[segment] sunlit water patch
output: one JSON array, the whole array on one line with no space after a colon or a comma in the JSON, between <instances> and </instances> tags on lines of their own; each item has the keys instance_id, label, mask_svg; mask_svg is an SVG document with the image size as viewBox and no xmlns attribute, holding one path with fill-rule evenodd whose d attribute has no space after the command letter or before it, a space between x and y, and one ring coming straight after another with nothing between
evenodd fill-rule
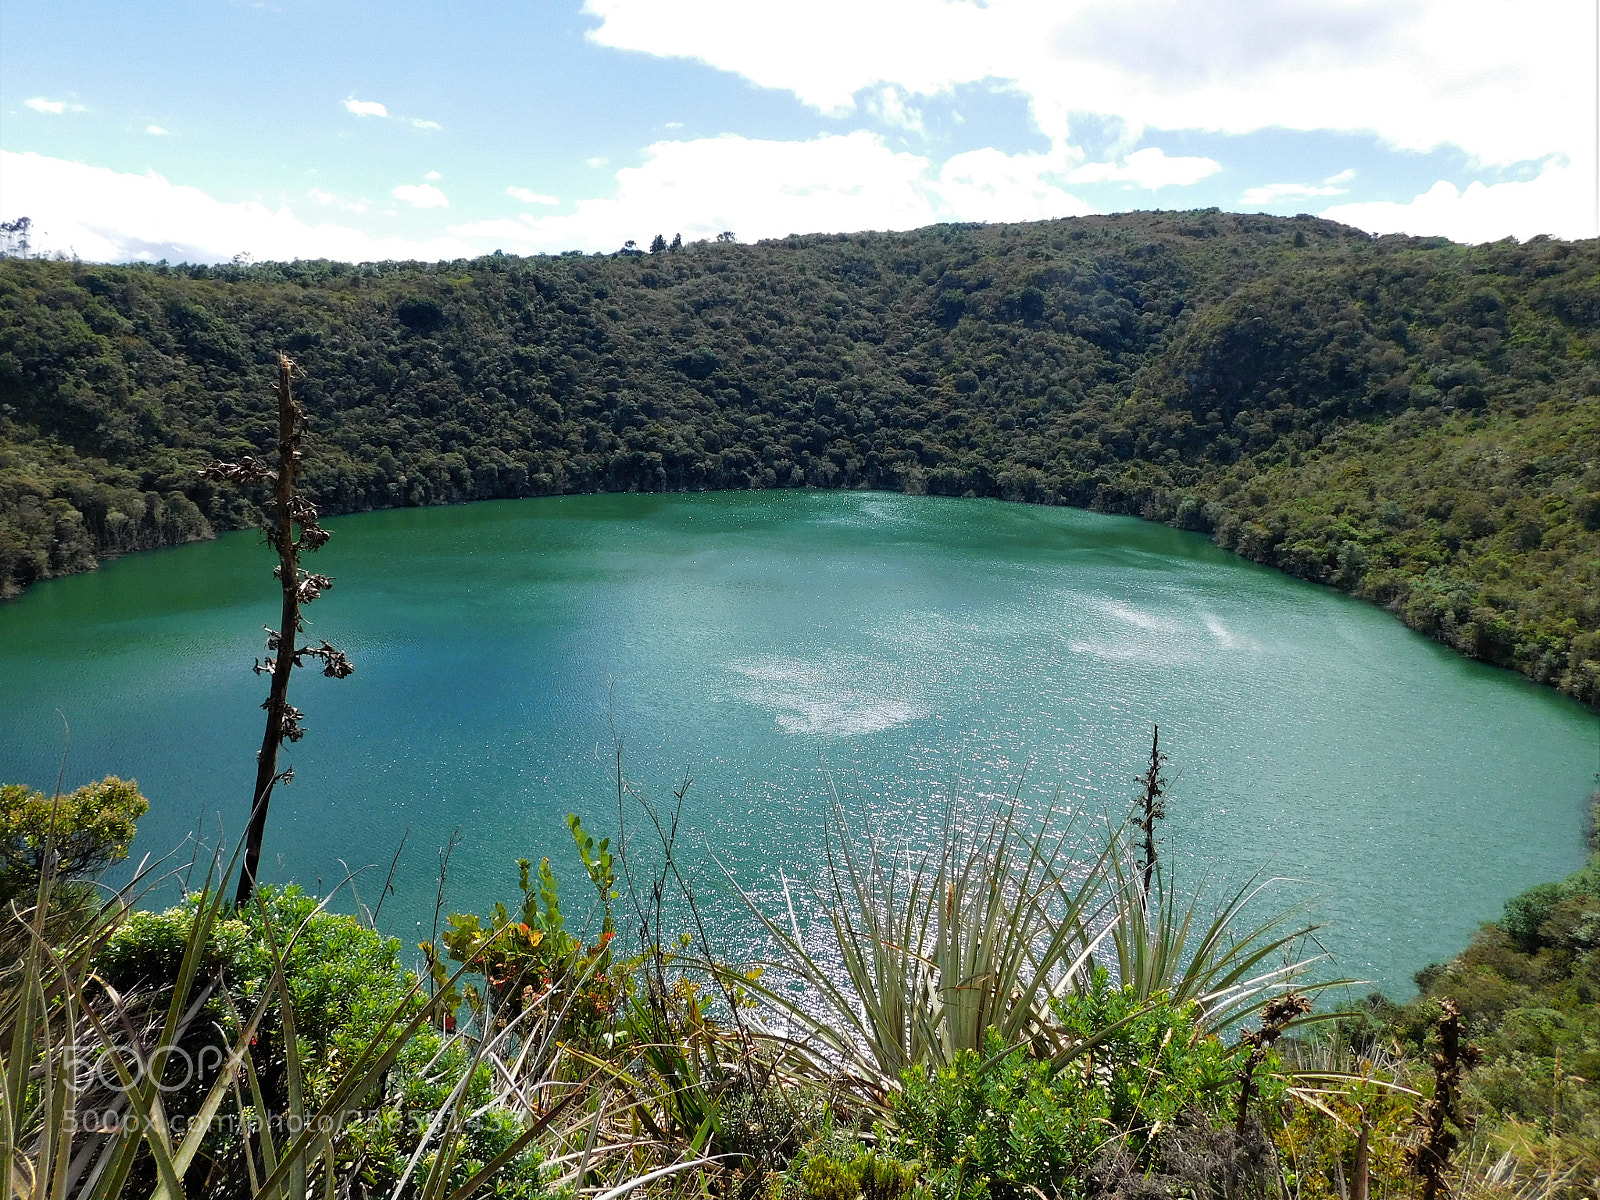
<instances>
[{"instance_id":1,"label":"sunlit water patch","mask_svg":"<svg viewBox=\"0 0 1600 1200\"><path fill-rule=\"evenodd\" d=\"M880 732L912 721L927 714L923 706L886 683L893 672L892 664L872 659L808 661L769 655L756 661L731 663L732 672L744 682L734 690L737 697L771 711L781 729L792 734L842 737Z\"/></svg>"}]
</instances>

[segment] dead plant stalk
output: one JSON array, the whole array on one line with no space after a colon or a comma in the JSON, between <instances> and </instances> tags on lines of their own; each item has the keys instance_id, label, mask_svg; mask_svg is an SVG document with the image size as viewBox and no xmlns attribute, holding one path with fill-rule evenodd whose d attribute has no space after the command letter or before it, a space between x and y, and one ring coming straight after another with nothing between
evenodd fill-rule
<instances>
[{"instance_id":1,"label":"dead plant stalk","mask_svg":"<svg viewBox=\"0 0 1600 1200\"><path fill-rule=\"evenodd\" d=\"M267 629L268 658L256 660L253 670L271 675L269 695L263 706L266 718L236 899L238 906L248 901L255 887L270 798L275 786L292 778L292 769L278 773L277 756L282 743L298 741L303 734L300 712L287 702L291 671L307 657L321 659L325 676L345 679L354 669L345 654L324 641L318 646L296 646L304 627L301 607L319 597L333 582L325 575L304 573L299 566L301 550L314 551L326 543L331 535L317 524L317 508L296 491L305 416L292 391L293 361L280 353L278 361L278 464L275 470L247 455L236 463L215 461L200 471L202 478L239 484L269 482L274 485L271 516L264 526L265 538L279 556L275 574L281 583L282 603L279 630Z\"/></svg>"}]
</instances>

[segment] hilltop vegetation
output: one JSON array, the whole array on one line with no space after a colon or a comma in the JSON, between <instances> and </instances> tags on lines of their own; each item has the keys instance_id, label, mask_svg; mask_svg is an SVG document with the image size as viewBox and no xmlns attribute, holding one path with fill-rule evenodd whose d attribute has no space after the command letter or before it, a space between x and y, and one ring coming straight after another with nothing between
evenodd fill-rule
<instances>
[{"instance_id":1,"label":"hilltop vegetation","mask_svg":"<svg viewBox=\"0 0 1600 1200\"><path fill-rule=\"evenodd\" d=\"M0 263L0 590L91 567L101 556L207 536L255 521L243 498L196 478L203 461L265 452L275 431L268 382L279 349L300 363L299 389L315 429L304 481L326 512L586 491L772 487L866 487L1075 505L1138 515L1206 533L1245 556L1371 599L1455 648L1600 704L1600 247L1545 240L1464 248L1438 239L1375 238L1325 221L1197 213L1125 215L1006 226L940 226L909 233L798 237L751 246L705 243L643 256L494 257L440 264L117 267L11 260Z\"/></svg>"}]
</instances>

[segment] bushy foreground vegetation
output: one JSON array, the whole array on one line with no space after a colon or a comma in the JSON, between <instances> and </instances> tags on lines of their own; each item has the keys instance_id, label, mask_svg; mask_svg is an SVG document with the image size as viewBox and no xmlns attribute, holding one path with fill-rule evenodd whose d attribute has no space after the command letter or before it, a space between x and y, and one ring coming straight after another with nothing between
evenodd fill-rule
<instances>
[{"instance_id":1,"label":"bushy foreground vegetation","mask_svg":"<svg viewBox=\"0 0 1600 1200\"><path fill-rule=\"evenodd\" d=\"M1483 1114L1481 1134L1497 1149L1556 1176L1568 1171L1594 1194L1600 1191L1600 845L1591 826L1591 856L1586 866L1563 881L1538 885L1508 902L1501 920L1484 926L1465 951L1449 963L1427 967L1416 976L1422 998L1398 1010L1379 1003L1374 1010L1409 1052L1421 1048L1430 1012L1441 998L1452 997L1462 1010L1464 1028L1484 1052L1483 1063L1470 1075L1465 1094L1469 1108ZM1600 817L1599 795L1593 812Z\"/></svg>"},{"instance_id":2,"label":"bushy foreground vegetation","mask_svg":"<svg viewBox=\"0 0 1600 1200\"><path fill-rule=\"evenodd\" d=\"M1377 238L1318 219L1233 216L1212 211L788 239L751 246L699 244L649 255L486 259L436 264L106 267L18 260L0 261L0 593L92 566L99 557L255 524L254 510L233 488L195 476L211 457L263 456L277 427L261 380L283 348L304 368L301 396L322 437L306 454L304 484L325 512L600 490L863 487L1068 504L1139 515L1206 533L1249 558L1362 595L1466 654L1515 668L1593 704L1600 700L1600 248L1537 238L1469 248L1434 239Z\"/></svg>"},{"instance_id":3,"label":"bushy foreground vegetation","mask_svg":"<svg viewBox=\"0 0 1600 1200\"><path fill-rule=\"evenodd\" d=\"M1600 1178L1595 960L1599 866L1517 898L1458 961L1423 973L1424 996L1400 1009L1375 1000L1337 1023L1311 1012L1306 930L1287 913L1256 915L1258 884L1209 902L1181 893L1138 838L1101 840L1046 816L1028 822L1014 806L973 822L951 818L938 849L924 857L835 811L826 866L812 886L789 885L776 909L746 897L770 935L765 961L725 962L701 921L692 881L679 876L676 814L635 798L660 840L631 861L569 818L584 877L563 889L548 861L520 863L516 896L487 914L452 914L418 964L362 916L338 914L296 888L258 889L246 907L228 904L227 867L184 864L187 898L159 913L132 905L154 869L99 905L46 854L33 894L8 904L8 939L21 948L0 974L0 1142L15 1197L724 1196L793 1200L1117 1197L1585 1196ZM5 837L24 845L50 817L23 788L6 791L27 802ZM125 851L130 823L107 821L87 863ZM107 804L127 814L132 786L108 780Z\"/></svg>"}]
</instances>

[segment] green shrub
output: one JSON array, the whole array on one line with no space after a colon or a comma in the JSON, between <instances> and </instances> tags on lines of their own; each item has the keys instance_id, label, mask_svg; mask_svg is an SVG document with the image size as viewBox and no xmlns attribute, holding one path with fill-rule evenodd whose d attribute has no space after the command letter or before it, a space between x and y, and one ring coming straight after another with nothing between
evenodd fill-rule
<instances>
[{"instance_id":1,"label":"green shrub","mask_svg":"<svg viewBox=\"0 0 1600 1200\"><path fill-rule=\"evenodd\" d=\"M399 939L385 938L351 916L317 911L317 901L293 885L282 889L262 888L261 902L215 924L202 973L224 981L241 996L257 995L273 972L272 948L266 932L268 923L281 952L287 946L284 968L296 1017L296 1030L308 1067L308 1079L314 1093L321 1073L336 1071L339 1059L365 1046L404 999L412 981L401 967ZM112 986L123 992L171 988L194 918L198 898L192 898L162 912L133 912L98 954L95 967ZM228 1020L220 1000L212 1008L219 1023Z\"/></svg>"},{"instance_id":2,"label":"green shrub","mask_svg":"<svg viewBox=\"0 0 1600 1200\"><path fill-rule=\"evenodd\" d=\"M1104 1095L1096 1087L1056 1075L1047 1065L1016 1049L987 1064L971 1051L961 1051L955 1064L928 1072L908 1071L897 1107L892 1145L901 1156L926 1163L926 1177L934 1195L951 1199L992 1196L997 1200L1021 1200L1038 1195L1035 1189L1067 1195L1110 1129Z\"/></svg>"},{"instance_id":3,"label":"green shrub","mask_svg":"<svg viewBox=\"0 0 1600 1200\"><path fill-rule=\"evenodd\" d=\"M417 1146L421 1127L452 1107L452 1094L472 1066L470 1051L463 1041L427 1027L409 1040L398 1056L380 1101L346 1132L342 1153L368 1196L391 1196ZM464 1144L450 1172L448 1192L460 1186L517 1138L524 1130L523 1117L507 1110L496 1099L493 1076L489 1065L479 1062L465 1082L465 1102L460 1109L473 1115L465 1124ZM488 1191L474 1194L503 1200L531 1200L545 1196L541 1155L530 1147L501 1169ZM403 1195L415 1194L433 1166L436 1153L431 1150L420 1158Z\"/></svg>"},{"instance_id":4,"label":"green shrub","mask_svg":"<svg viewBox=\"0 0 1600 1200\"><path fill-rule=\"evenodd\" d=\"M449 972L443 958L466 965L484 980L484 991L469 987L463 999L477 1011L487 1006L487 1027L504 1029L536 1001L561 1014L561 1037L590 1043L608 1034L628 994L631 965L612 961L611 944L616 934L611 905L616 898L614 864L608 837L596 843L574 814L566 822L596 895L601 917L599 936L592 945L567 929L556 878L547 857L535 869L528 859L518 859L520 900L515 913L497 901L486 921L475 914L451 913L440 939L444 955L431 943L421 944L436 982L442 986ZM538 999L555 988L554 1000Z\"/></svg>"},{"instance_id":5,"label":"green shrub","mask_svg":"<svg viewBox=\"0 0 1600 1200\"><path fill-rule=\"evenodd\" d=\"M1550 910L1561 897L1561 886L1557 883L1541 883L1506 901L1500 925L1523 951L1532 951L1539 946L1539 930Z\"/></svg>"},{"instance_id":6,"label":"green shrub","mask_svg":"<svg viewBox=\"0 0 1600 1200\"><path fill-rule=\"evenodd\" d=\"M803 1200L897 1200L911 1194L916 1184L917 1164L904 1162L863 1149L847 1162L827 1153L815 1155L806 1162L801 1175Z\"/></svg>"},{"instance_id":7,"label":"green shrub","mask_svg":"<svg viewBox=\"0 0 1600 1200\"><path fill-rule=\"evenodd\" d=\"M162 1094L169 1113L191 1116L214 1081L225 1048L239 1032L238 1018L268 986L274 971L273 942L282 956L306 1098L312 1108L322 1103L364 1050L378 1038L390 1014L422 1002L411 990L415 978L401 966L399 939L385 938L353 916L318 911L318 901L292 886L258 889L257 902L214 924L202 961L198 984L212 987L212 998L179 1039L188 1061L199 1066L187 1084ZM421 1135L459 1086L465 1088L471 1120L450 1178L460 1183L507 1146L522 1129L520 1119L496 1105L490 1067L473 1061L465 1043L426 1026L404 1044L380 1091L369 1098L361 1118L343 1132L346 1167L371 1194L389 1195L404 1173ZM165 1005L191 933L200 897L191 897L164 912L132 912L96 956L95 967L102 978L121 993ZM274 1115L290 1110L289 1067L280 1009L272 1007L261 1022L251 1052L267 1109ZM195 1169L247 1186L242 1143L226 1126L208 1137ZM496 1195L521 1199L542 1194L539 1156L530 1149L500 1173ZM424 1155L407 1187L415 1191L427 1176L432 1159Z\"/></svg>"},{"instance_id":8,"label":"green shrub","mask_svg":"<svg viewBox=\"0 0 1600 1200\"><path fill-rule=\"evenodd\" d=\"M1087 992L1071 995L1057 1010L1065 1029L1082 1039L1112 1028L1117 1031L1078 1065L1068 1065L1067 1072L1080 1068L1104 1095L1109 1121L1128 1135L1131 1146L1142 1152L1160 1129L1171 1127L1180 1113L1221 1113L1229 1102L1242 1055L1227 1048L1217 1038L1201 1035L1199 1006L1143 1001L1132 988L1112 987L1104 969L1097 970ZM1257 1071L1263 1077L1262 1098L1269 1103L1278 1100L1282 1090L1268 1071Z\"/></svg>"},{"instance_id":9,"label":"green shrub","mask_svg":"<svg viewBox=\"0 0 1600 1200\"><path fill-rule=\"evenodd\" d=\"M134 782L111 776L55 798L21 784L0 784L0 908L15 900L25 905L31 903L40 880L47 844L53 841L58 875L69 880L91 877L103 868L125 858L139 819L150 807Z\"/></svg>"},{"instance_id":10,"label":"green shrub","mask_svg":"<svg viewBox=\"0 0 1600 1200\"><path fill-rule=\"evenodd\" d=\"M1179 1119L1221 1122L1230 1116L1238 1055L1197 1031L1195 1009L1141 1002L1131 989L1113 987L1101 969L1087 992L1060 1003L1057 1013L1066 1029L1079 1037L1116 1032L1091 1051L1057 1066L991 1038L986 1057L964 1051L952 1066L929 1072L908 1070L886 1141L899 1159L924 1163L924 1177L933 1195L948 1198L991 1197L995 1200L1081 1193L1097 1153L1111 1142L1141 1165L1148 1165L1157 1142ZM1282 1086L1265 1071L1264 1099L1271 1104L1281 1097Z\"/></svg>"}]
</instances>

